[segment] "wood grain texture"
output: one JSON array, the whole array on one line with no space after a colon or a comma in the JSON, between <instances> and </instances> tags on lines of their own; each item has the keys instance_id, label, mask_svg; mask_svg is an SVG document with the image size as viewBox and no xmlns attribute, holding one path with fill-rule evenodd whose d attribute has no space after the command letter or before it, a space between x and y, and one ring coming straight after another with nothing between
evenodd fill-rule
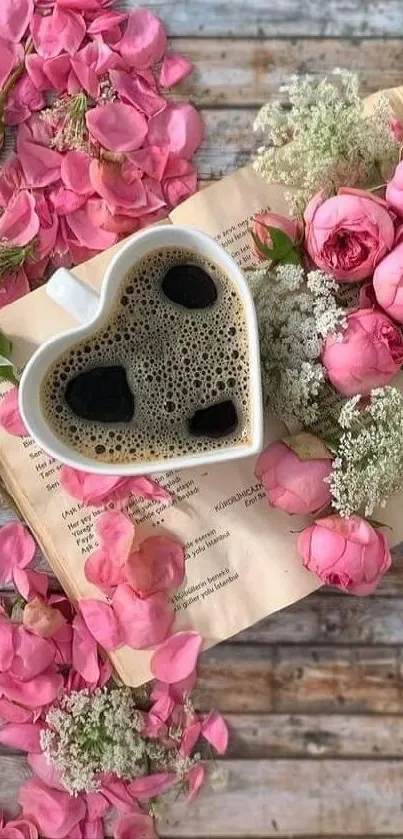
<instances>
[{"instance_id":1,"label":"wood grain texture","mask_svg":"<svg viewBox=\"0 0 403 839\"><path fill-rule=\"evenodd\" d=\"M239 0L161 0L151 0L146 5L162 18L171 34L183 36L220 37L310 37L314 36L349 37L400 37L403 33L403 18L400 0L320 0ZM131 8L134 0L120 0L121 8Z\"/></svg>"}]
</instances>

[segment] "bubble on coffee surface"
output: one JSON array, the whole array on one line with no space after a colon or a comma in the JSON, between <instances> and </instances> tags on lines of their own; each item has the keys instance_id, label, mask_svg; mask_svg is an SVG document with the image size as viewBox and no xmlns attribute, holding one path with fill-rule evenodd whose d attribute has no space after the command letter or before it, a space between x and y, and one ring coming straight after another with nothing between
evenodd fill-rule
<instances>
[{"instance_id":1,"label":"bubble on coffee surface","mask_svg":"<svg viewBox=\"0 0 403 839\"><path fill-rule=\"evenodd\" d=\"M149 254L134 265L122 280L114 308L103 325L63 354L47 373L42 383L41 398L46 419L56 435L67 445L85 456L109 463L170 458L175 456L196 454L206 450L244 444L250 436L249 395L249 346L243 306L239 292L219 266L192 252L179 248L164 248ZM171 270L188 264L206 273L214 284L215 300L203 307L189 308L180 301L171 300L164 291L164 280ZM75 383L85 382L85 374L91 378L95 369L100 377L97 386L102 414L102 367L109 378L108 404L113 416L112 421L91 413L91 404L80 413L80 403L69 406L67 397ZM115 376L121 379L124 370L127 387L125 408L134 412L120 422L111 400Z\"/></svg>"}]
</instances>

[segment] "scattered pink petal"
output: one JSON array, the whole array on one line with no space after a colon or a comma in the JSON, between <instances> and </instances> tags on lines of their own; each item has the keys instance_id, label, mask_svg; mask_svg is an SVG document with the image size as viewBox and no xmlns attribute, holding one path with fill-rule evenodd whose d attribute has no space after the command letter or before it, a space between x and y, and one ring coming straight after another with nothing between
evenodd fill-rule
<instances>
[{"instance_id":1,"label":"scattered pink petal","mask_svg":"<svg viewBox=\"0 0 403 839\"><path fill-rule=\"evenodd\" d=\"M116 564L123 566L130 552L135 534L135 527L131 520L124 514L119 512L105 512L97 519L96 526L97 535L103 547L107 549L109 553L115 557Z\"/></svg>"},{"instance_id":2,"label":"scattered pink petal","mask_svg":"<svg viewBox=\"0 0 403 839\"><path fill-rule=\"evenodd\" d=\"M107 203L110 210L118 212L125 208L130 209L138 207L142 213L146 203L146 197L144 187L140 180L129 183L125 180L122 174L122 170L120 164L109 163L92 160L90 167L90 175L92 187Z\"/></svg>"},{"instance_id":3,"label":"scattered pink petal","mask_svg":"<svg viewBox=\"0 0 403 839\"><path fill-rule=\"evenodd\" d=\"M45 60L43 66L43 70L44 74L48 80L48 88L50 83L51 87L58 93L64 93L67 89L68 79L71 69L71 57L65 53Z\"/></svg>"},{"instance_id":4,"label":"scattered pink petal","mask_svg":"<svg viewBox=\"0 0 403 839\"><path fill-rule=\"evenodd\" d=\"M62 784L58 773L54 766L49 764L44 754L36 754L34 753L27 756L27 763L35 775L48 787L52 789L65 790Z\"/></svg>"},{"instance_id":5,"label":"scattered pink petal","mask_svg":"<svg viewBox=\"0 0 403 839\"><path fill-rule=\"evenodd\" d=\"M67 223L81 245L92 249L103 250L108 248L116 243L117 238L116 234L103 230L100 226L100 219L99 215L103 210L102 201L97 198L89 198L84 206L66 216Z\"/></svg>"},{"instance_id":6,"label":"scattered pink petal","mask_svg":"<svg viewBox=\"0 0 403 839\"><path fill-rule=\"evenodd\" d=\"M124 584L118 586L113 595L112 604L120 626L125 643L135 649L143 649L151 647L161 642L168 634L173 624L174 616L172 604L164 594L155 594L144 600L138 598L129 586Z\"/></svg>"},{"instance_id":7,"label":"scattered pink petal","mask_svg":"<svg viewBox=\"0 0 403 839\"><path fill-rule=\"evenodd\" d=\"M186 800L189 803L194 800L203 784L205 777L205 767L201 764L197 764L190 770L187 776L187 780L189 789L189 794Z\"/></svg>"},{"instance_id":8,"label":"scattered pink petal","mask_svg":"<svg viewBox=\"0 0 403 839\"><path fill-rule=\"evenodd\" d=\"M52 192L51 199L55 212L59 215L67 215L74 212L82 207L86 203L87 199L86 195L81 195L69 190L62 186L61 186Z\"/></svg>"},{"instance_id":9,"label":"scattered pink petal","mask_svg":"<svg viewBox=\"0 0 403 839\"><path fill-rule=\"evenodd\" d=\"M49 578L47 574L28 569L23 569L19 567L14 567L13 572L13 580L15 587L25 601L29 601L38 595L45 598L48 590Z\"/></svg>"},{"instance_id":10,"label":"scattered pink petal","mask_svg":"<svg viewBox=\"0 0 403 839\"><path fill-rule=\"evenodd\" d=\"M5 40L17 43L22 39L32 18L34 7L34 0L5 0L1 0L0 7L0 27L1 35Z\"/></svg>"},{"instance_id":11,"label":"scattered pink petal","mask_svg":"<svg viewBox=\"0 0 403 839\"><path fill-rule=\"evenodd\" d=\"M193 68L193 64L185 56L172 52L167 52L164 57L159 78L160 85L165 88L171 88L192 72Z\"/></svg>"},{"instance_id":12,"label":"scattered pink petal","mask_svg":"<svg viewBox=\"0 0 403 839\"><path fill-rule=\"evenodd\" d=\"M40 781L34 778L27 781L19 790L18 801L22 808L25 818L33 820L42 835L56 839L63 839L85 817L86 811L85 800L81 797L71 797L69 793L49 788Z\"/></svg>"},{"instance_id":13,"label":"scattered pink petal","mask_svg":"<svg viewBox=\"0 0 403 839\"><path fill-rule=\"evenodd\" d=\"M11 244L21 246L25 246L37 235L39 228L39 219L35 207L35 201L32 195L26 190L22 190L13 198L3 214L0 218L0 239L6 239Z\"/></svg>"},{"instance_id":14,"label":"scattered pink petal","mask_svg":"<svg viewBox=\"0 0 403 839\"><path fill-rule=\"evenodd\" d=\"M16 724L31 722L33 718L33 712L27 709L8 701L7 699L2 698L0 701L0 719L4 722Z\"/></svg>"},{"instance_id":15,"label":"scattered pink petal","mask_svg":"<svg viewBox=\"0 0 403 839\"><path fill-rule=\"evenodd\" d=\"M0 87L3 87L15 64L15 54L11 44L7 43L7 40L0 39ZM0 31L2 31L1 24L2 7L0 5Z\"/></svg>"},{"instance_id":16,"label":"scattered pink petal","mask_svg":"<svg viewBox=\"0 0 403 839\"><path fill-rule=\"evenodd\" d=\"M36 596L26 604L23 614L23 625L30 632L42 638L52 638L66 622L65 619L60 611L50 606L44 601L42 597Z\"/></svg>"},{"instance_id":17,"label":"scattered pink petal","mask_svg":"<svg viewBox=\"0 0 403 839\"><path fill-rule=\"evenodd\" d=\"M112 595L114 588L121 583L125 582L125 576L122 568L118 561L105 549L101 548L90 555L86 561L84 568L85 575L88 581L97 587L107 595Z\"/></svg>"},{"instance_id":18,"label":"scattered pink petal","mask_svg":"<svg viewBox=\"0 0 403 839\"><path fill-rule=\"evenodd\" d=\"M138 229L139 225L138 219L129 216L117 215L113 215L108 212L108 215L103 225L103 228L119 235L127 235L134 232Z\"/></svg>"},{"instance_id":19,"label":"scattered pink petal","mask_svg":"<svg viewBox=\"0 0 403 839\"><path fill-rule=\"evenodd\" d=\"M60 172L62 155L52 149L44 147L43 145L26 140L17 141L17 151L27 186L31 188L38 188L46 186L60 179Z\"/></svg>"},{"instance_id":20,"label":"scattered pink petal","mask_svg":"<svg viewBox=\"0 0 403 839\"><path fill-rule=\"evenodd\" d=\"M115 822L113 835L114 839L158 839L157 835L154 828L154 821L151 816L143 813L133 813L133 812L122 816Z\"/></svg>"},{"instance_id":21,"label":"scattered pink petal","mask_svg":"<svg viewBox=\"0 0 403 839\"><path fill-rule=\"evenodd\" d=\"M30 130L31 137L26 139L32 139L32 141L41 145L48 146L53 138L53 128L41 118L40 114L34 112L27 121L25 125ZM38 212L38 205L44 203L46 204L46 199L43 194L37 195L35 197Z\"/></svg>"},{"instance_id":22,"label":"scattered pink petal","mask_svg":"<svg viewBox=\"0 0 403 839\"><path fill-rule=\"evenodd\" d=\"M0 671L4 672L9 670L12 664L14 657L14 625L7 619L1 616L0 623Z\"/></svg>"},{"instance_id":23,"label":"scattered pink petal","mask_svg":"<svg viewBox=\"0 0 403 839\"><path fill-rule=\"evenodd\" d=\"M34 86L40 91L44 91L48 89L49 85L49 80L44 71L44 61L43 57L35 53L26 56L25 61L26 70Z\"/></svg>"},{"instance_id":24,"label":"scattered pink petal","mask_svg":"<svg viewBox=\"0 0 403 839\"><path fill-rule=\"evenodd\" d=\"M64 155L61 167L61 177L66 188L82 195L89 195L94 192L90 179L90 169L91 157L83 151L73 150Z\"/></svg>"},{"instance_id":25,"label":"scattered pink petal","mask_svg":"<svg viewBox=\"0 0 403 839\"><path fill-rule=\"evenodd\" d=\"M1 278L0 285L0 309L12 303L26 294L31 290L25 268L20 268L19 270L11 273L8 273Z\"/></svg>"},{"instance_id":26,"label":"scattered pink petal","mask_svg":"<svg viewBox=\"0 0 403 839\"><path fill-rule=\"evenodd\" d=\"M125 21L127 18L127 14L111 11L109 11L97 16L87 29L88 34L93 35L97 35L109 31Z\"/></svg>"},{"instance_id":27,"label":"scattered pink petal","mask_svg":"<svg viewBox=\"0 0 403 839\"><path fill-rule=\"evenodd\" d=\"M13 577L13 572L14 568L25 568L33 560L35 553L35 543L29 532L23 524L13 522L3 526L0 530L0 578L1 582L11 582Z\"/></svg>"},{"instance_id":28,"label":"scattered pink petal","mask_svg":"<svg viewBox=\"0 0 403 839\"><path fill-rule=\"evenodd\" d=\"M213 747L220 755L224 755L226 753L228 745L228 730L226 722L220 713L216 711L212 711L205 719L202 726L202 735Z\"/></svg>"},{"instance_id":29,"label":"scattered pink petal","mask_svg":"<svg viewBox=\"0 0 403 839\"><path fill-rule=\"evenodd\" d=\"M133 797L141 801L150 799L162 794L179 782L180 778L174 773L163 772L140 777L128 785L128 789Z\"/></svg>"},{"instance_id":30,"label":"scattered pink petal","mask_svg":"<svg viewBox=\"0 0 403 839\"><path fill-rule=\"evenodd\" d=\"M191 755L198 740L200 736L202 728L200 722L197 721L192 723L185 729L182 740L180 746L180 752L182 756L188 757Z\"/></svg>"},{"instance_id":31,"label":"scattered pink petal","mask_svg":"<svg viewBox=\"0 0 403 839\"><path fill-rule=\"evenodd\" d=\"M123 152L132 150L140 147L147 133L147 123L143 115L130 106L119 102L112 102L105 105L99 106L87 111L86 118L87 127L93 138L99 142L101 146L115 152Z\"/></svg>"},{"instance_id":32,"label":"scattered pink petal","mask_svg":"<svg viewBox=\"0 0 403 839\"><path fill-rule=\"evenodd\" d=\"M112 499L121 491L128 495L130 491L129 484L129 479L122 478L115 476L104 476L85 472L74 469L71 467L62 467L59 472L59 476L60 484L67 493L76 499L87 504L101 505ZM123 494L119 497L125 497Z\"/></svg>"},{"instance_id":33,"label":"scattered pink petal","mask_svg":"<svg viewBox=\"0 0 403 839\"><path fill-rule=\"evenodd\" d=\"M182 631L171 636L160 645L153 655L151 661L151 672L155 678L168 684L175 683L188 677L195 668L202 645L202 637L199 633L191 631Z\"/></svg>"},{"instance_id":34,"label":"scattered pink petal","mask_svg":"<svg viewBox=\"0 0 403 839\"><path fill-rule=\"evenodd\" d=\"M0 169L0 203L3 208L6 208L13 197L15 192L25 187L25 183L21 166L17 155L12 154Z\"/></svg>"},{"instance_id":35,"label":"scattered pink petal","mask_svg":"<svg viewBox=\"0 0 403 839\"><path fill-rule=\"evenodd\" d=\"M161 181L168 161L169 153L168 147L150 145L150 146L133 151L128 154L128 159L146 174L155 179Z\"/></svg>"},{"instance_id":36,"label":"scattered pink petal","mask_svg":"<svg viewBox=\"0 0 403 839\"><path fill-rule=\"evenodd\" d=\"M45 16L35 13L31 23L31 30L34 43L37 53L44 58L51 58L59 55L64 51L73 56L77 52L85 35L86 29L83 17L70 9L64 9L58 4L50 15Z\"/></svg>"},{"instance_id":37,"label":"scattered pink petal","mask_svg":"<svg viewBox=\"0 0 403 839\"><path fill-rule=\"evenodd\" d=\"M193 165L188 161L181 158L172 158L167 165L163 181L164 194L167 202L170 207L174 207L195 193L197 188L197 173Z\"/></svg>"},{"instance_id":38,"label":"scattered pink petal","mask_svg":"<svg viewBox=\"0 0 403 839\"><path fill-rule=\"evenodd\" d=\"M28 433L23 422L19 411L18 396L18 387L14 387L3 396L0 405L0 426L6 431L13 436L23 437L28 436Z\"/></svg>"},{"instance_id":39,"label":"scattered pink petal","mask_svg":"<svg viewBox=\"0 0 403 839\"><path fill-rule=\"evenodd\" d=\"M72 651L73 629L71 625L64 623L52 637L52 641L55 651L55 656L54 660L55 664L63 665L69 667L72 665Z\"/></svg>"},{"instance_id":40,"label":"scattered pink petal","mask_svg":"<svg viewBox=\"0 0 403 839\"><path fill-rule=\"evenodd\" d=\"M30 821L20 818L14 820L8 821L1 830L0 835L1 839L38 839L39 835L36 826Z\"/></svg>"},{"instance_id":41,"label":"scattered pink petal","mask_svg":"<svg viewBox=\"0 0 403 839\"><path fill-rule=\"evenodd\" d=\"M94 70L97 76L101 76L111 69L123 65L122 60L118 53L113 50L104 42L102 38L98 38L94 41L90 42L77 54L77 58L81 61L85 63Z\"/></svg>"},{"instance_id":42,"label":"scattered pink petal","mask_svg":"<svg viewBox=\"0 0 403 839\"><path fill-rule=\"evenodd\" d=\"M147 537L141 544L138 551L133 551L128 558L125 568L125 573L127 580L138 595L143 598L155 593L180 587L183 581L185 572L185 561L183 548L180 543L168 537L162 536Z\"/></svg>"},{"instance_id":43,"label":"scattered pink petal","mask_svg":"<svg viewBox=\"0 0 403 839\"><path fill-rule=\"evenodd\" d=\"M40 743L40 734L43 727L36 723L20 723L18 724L8 724L0 728L0 741L2 744L15 749L19 749L23 751L34 753L40 753L42 750Z\"/></svg>"},{"instance_id":44,"label":"scattered pink petal","mask_svg":"<svg viewBox=\"0 0 403 839\"><path fill-rule=\"evenodd\" d=\"M93 599L80 599L79 606L83 618L88 629L97 642L109 652L113 651L122 646L122 639L117 618L111 606L107 603Z\"/></svg>"},{"instance_id":45,"label":"scattered pink petal","mask_svg":"<svg viewBox=\"0 0 403 839\"><path fill-rule=\"evenodd\" d=\"M100 91L98 79L97 75L94 69L84 62L77 59L71 59L71 66L83 90L87 92L92 98L96 99L99 97Z\"/></svg>"},{"instance_id":46,"label":"scattered pink petal","mask_svg":"<svg viewBox=\"0 0 403 839\"><path fill-rule=\"evenodd\" d=\"M100 673L98 659L98 654L97 643L89 631L83 619L80 615L76 615L73 622L73 641L72 648L73 666L86 682L91 684L97 683Z\"/></svg>"},{"instance_id":47,"label":"scattered pink petal","mask_svg":"<svg viewBox=\"0 0 403 839\"><path fill-rule=\"evenodd\" d=\"M109 810L110 804L101 792L90 792L85 795L87 810L87 818L91 821L98 819L103 818Z\"/></svg>"},{"instance_id":48,"label":"scattered pink petal","mask_svg":"<svg viewBox=\"0 0 403 839\"><path fill-rule=\"evenodd\" d=\"M147 477L142 476L140 477L134 477L129 479L130 486L130 490L133 495L138 495L151 500L168 504L172 501L172 494L154 480Z\"/></svg>"},{"instance_id":49,"label":"scattered pink petal","mask_svg":"<svg viewBox=\"0 0 403 839\"><path fill-rule=\"evenodd\" d=\"M151 145L168 146L171 153L176 156L189 159L199 147L203 138L203 124L201 116L191 104L178 102L180 103L169 103L165 109L150 119L148 127L147 143Z\"/></svg>"},{"instance_id":50,"label":"scattered pink petal","mask_svg":"<svg viewBox=\"0 0 403 839\"><path fill-rule=\"evenodd\" d=\"M129 66L139 69L151 67L162 58L166 45L166 34L162 23L156 16L146 9L139 7L129 14L126 29L119 47L119 51Z\"/></svg>"},{"instance_id":51,"label":"scattered pink petal","mask_svg":"<svg viewBox=\"0 0 403 839\"><path fill-rule=\"evenodd\" d=\"M112 4L115 0L57 0L58 4L60 7L87 13L90 12L94 12L98 13L103 8Z\"/></svg>"},{"instance_id":52,"label":"scattered pink petal","mask_svg":"<svg viewBox=\"0 0 403 839\"><path fill-rule=\"evenodd\" d=\"M113 807L114 807L121 813L132 813L136 806L132 797L128 791L128 784L120 780L115 779L115 776L110 776L110 778L105 778L102 780L101 791Z\"/></svg>"},{"instance_id":53,"label":"scattered pink petal","mask_svg":"<svg viewBox=\"0 0 403 839\"><path fill-rule=\"evenodd\" d=\"M158 716L151 712L149 713L143 713L143 723L142 734L146 737L153 739L159 739L164 736L165 736L167 732L167 728L163 720Z\"/></svg>"},{"instance_id":54,"label":"scattered pink petal","mask_svg":"<svg viewBox=\"0 0 403 839\"><path fill-rule=\"evenodd\" d=\"M110 70L109 75L113 86L122 100L132 105L148 117L150 117L158 113L166 107L166 100L154 91L152 87L143 79L134 76L122 70Z\"/></svg>"},{"instance_id":55,"label":"scattered pink petal","mask_svg":"<svg viewBox=\"0 0 403 839\"><path fill-rule=\"evenodd\" d=\"M45 99L43 95L34 85L29 75L26 72L17 82L8 96L4 113L5 124L9 126L14 126L23 122L29 118L32 112L41 110L45 104Z\"/></svg>"},{"instance_id":56,"label":"scattered pink petal","mask_svg":"<svg viewBox=\"0 0 403 839\"><path fill-rule=\"evenodd\" d=\"M34 709L52 702L56 699L63 686L63 677L52 668L27 682L20 681L9 674L0 674L0 692L9 700Z\"/></svg>"},{"instance_id":57,"label":"scattered pink petal","mask_svg":"<svg viewBox=\"0 0 403 839\"><path fill-rule=\"evenodd\" d=\"M166 683L155 681L153 687L151 695L151 699L155 702L167 695L171 697L176 703L183 703L184 697L192 692L196 684L197 678L196 668L194 669L187 678L179 681L173 684L167 685Z\"/></svg>"},{"instance_id":58,"label":"scattered pink petal","mask_svg":"<svg viewBox=\"0 0 403 839\"><path fill-rule=\"evenodd\" d=\"M165 696L162 696L155 701L152 706L151 712L153 716L155 716L164 722L167 722L173 712L175 705L173 698L169 695L168 691Z\"/></svg>"},{"instance_id":59,"label":"scattered pink petal","mask_svg":"<svg viewBox=\"0 0 403 839\"><path fill-rule=\"evenodd\" d=\"M22 625L17 625L14 634L14 643L15 655L9 673L16 678L24 681L35 680L36 677L48 670L54 660L55 651L53 645L49 640L35 635L28 631Z\"/></svg>"}]
</instances>

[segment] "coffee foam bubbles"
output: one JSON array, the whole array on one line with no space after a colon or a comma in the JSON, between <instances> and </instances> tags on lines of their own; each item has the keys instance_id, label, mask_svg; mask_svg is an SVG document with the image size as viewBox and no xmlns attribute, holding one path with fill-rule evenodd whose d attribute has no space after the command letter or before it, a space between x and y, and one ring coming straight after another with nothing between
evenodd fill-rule
<instances>
[{"instance_id":1,"label":"coffee foam bubbles","mask_svg":"<svg viewBox=\"0 0 403 839\"><path fill-rule=\"evenodd\" d=\"M206 450L244 444L250 436L248 337L242 302L238 291L220 267L185 249L167 248L150 253L133 266L122 281L115 307L105 323L88 338L65 352L46 374L41 389L42 406L48 422L54 432L65 444L83 455L105 462L118 463L193 454ZM77 418L64 399L66 385L76 375L96 367L122 364L135 399L134 419L128 423L98 423ZM182 264L199 265L213 278L219 297L213 306L200 310L190 310L170 301L163 293L161 284L169 268ZM237 429L230 436L207 440L191 436L186 425L195 411L225 399L233 399L239 418Z\"/></svg>"}]
</instances>

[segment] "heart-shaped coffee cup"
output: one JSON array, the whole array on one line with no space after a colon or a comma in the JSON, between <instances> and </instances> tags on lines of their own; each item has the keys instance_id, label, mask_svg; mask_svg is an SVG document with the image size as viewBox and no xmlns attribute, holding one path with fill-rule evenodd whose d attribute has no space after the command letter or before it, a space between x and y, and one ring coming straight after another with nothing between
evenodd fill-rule
<instances>
[{"instance_id":1,"label":"heart-shaped coffee cup","mask_svg":"<svg viewBox=\"0 0 403 839\"><path fill-rule=\"evenodd\" d=\"M255 309L246 279L235 262L218 243L197 229L168 225L160 225L137 234L125 242L111 261L105 273L100 296L64 269L59 269L49 281L46 288L50 297L82 323L73 329L49 340L39 347L28 363L21 378L19 393L20 410L28 431L42 449L59 461L77 469L100 474L139 475L216 463L253 455L261 449L263 428L259 344ZM178 248L190 251L221 269L229 279L241 300L247 335L247 357L249 377L248 390L248 433L246 438L233 444L228 440L213 447L207 438L203 449L191 454L131 460L117 463L109 462L84 455L58 437L47 419L40 396L42 384L47 373L63 354L84 340L89 342L93 333L107 322L108 317L116 304L123 280L140 259L157 250L167 248Z\"/></svg>"}]
</instances>

